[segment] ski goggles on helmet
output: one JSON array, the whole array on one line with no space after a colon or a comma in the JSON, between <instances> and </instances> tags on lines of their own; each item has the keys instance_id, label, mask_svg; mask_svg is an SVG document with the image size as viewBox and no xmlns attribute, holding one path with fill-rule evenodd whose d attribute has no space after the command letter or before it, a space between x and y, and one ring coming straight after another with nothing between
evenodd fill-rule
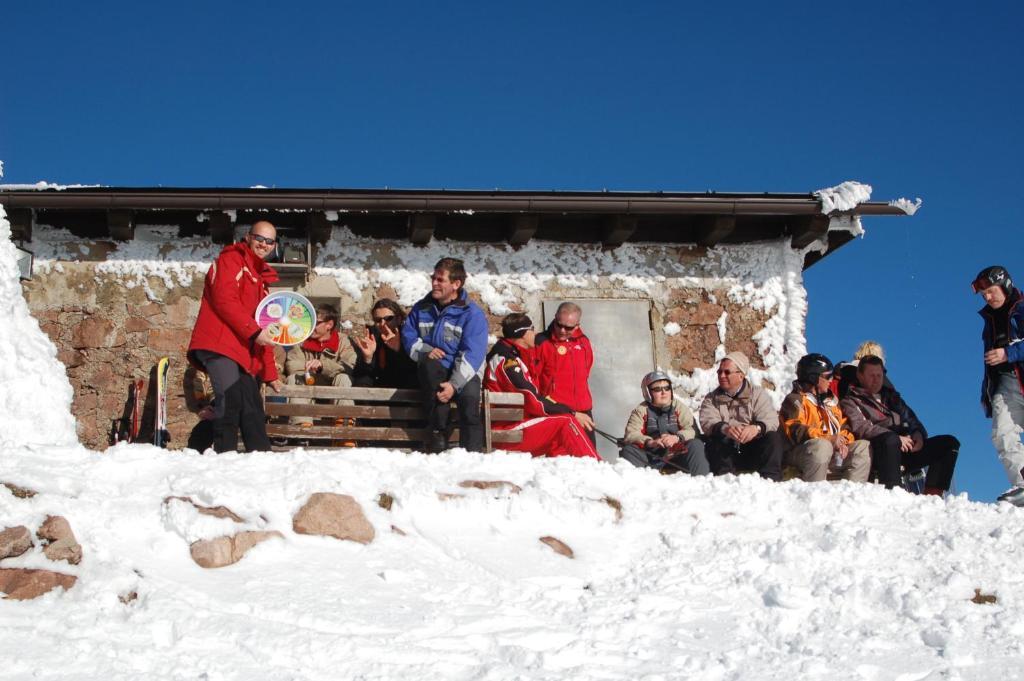
<instances>
[{"instance_id":1,"label":"ski goggles on helmet","mask_svg":"<svg viewBox=\"0 0 1024 681\"><path fill-rule=\"evenodd\" d=\"M999 281L993 281L993 279L986 275L980 276L972 282L972 288L974 293L978 293L993 286L1002 286L1002 278L999 278Z\"/></svg>"}]
</instances>

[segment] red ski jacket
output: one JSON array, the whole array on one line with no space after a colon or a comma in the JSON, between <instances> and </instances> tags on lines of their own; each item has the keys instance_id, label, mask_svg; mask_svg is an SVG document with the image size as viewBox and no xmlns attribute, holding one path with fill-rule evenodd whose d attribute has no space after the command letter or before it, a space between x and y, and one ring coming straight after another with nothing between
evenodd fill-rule
<instances>
[{"instance_id":1,"label":"red ski jacket","mask_svg":"<svg viewBox=\"0 0 1024 681\"><path fill-rule=\"evenodd\" d=\"M593 403L588 383L589 375L594 362L593 350L589 340L578 326L568 340L560 341L555 339L551 326L547 331L537 336L537 344L534 350L534 370L537 377L537 383L541 393L560 403L568 405L572 410L587 412L592 409Z\"/></svg>"},{"instance_id":2,"label":"red ski jacket","mask_svg":"<svg viewBox=\"0 0 1024 681\"><path fill-rule=\"evenodd\" d=\"M207 273L199 312L188 349L189 360L196 364L192 354L196 350L206 350L223 355L235 361L243 370L265 382L274 381L278 376L271 346L256 345L254 340L261 330L255 319L256 308L268 292L268 285L279 280L276 271L262 259L256 256L246 243L240 242L225 247Z\"/></svg>"},{"instance_id":3,"label":"red ski jacket","mask_svg":"<svg viewBox=\"0 0 1024 681\"><path fill-rule=\"evenodd\" d=\"M485 388L493 392L520 393L524 395L524 414L527 418L559 414L572 414L573 410L569 407L541 395L530 374L530 369L519 347L505 339L500 339L492 349L487 358L484 383Z\"/></svg>"}]
</instances>

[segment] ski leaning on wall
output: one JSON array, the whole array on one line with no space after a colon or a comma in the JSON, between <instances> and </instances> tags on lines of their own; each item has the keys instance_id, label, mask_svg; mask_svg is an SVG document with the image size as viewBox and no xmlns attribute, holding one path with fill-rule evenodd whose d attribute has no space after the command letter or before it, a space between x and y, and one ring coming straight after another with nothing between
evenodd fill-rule
<instances>
[{"instance_id":1,"label":"ski leaning on wall","mask_svg":"<svg viewBox=\"0 0 1024 681\"><path fill-rule=\"evenodd\" d=\"M156 375L157 386L156 390L157 402L154 431L154 445L165 448L171 438L167 429L167 400L169 361L169 357L162 357L157 364Z\"/></svg>"}]
</instances>

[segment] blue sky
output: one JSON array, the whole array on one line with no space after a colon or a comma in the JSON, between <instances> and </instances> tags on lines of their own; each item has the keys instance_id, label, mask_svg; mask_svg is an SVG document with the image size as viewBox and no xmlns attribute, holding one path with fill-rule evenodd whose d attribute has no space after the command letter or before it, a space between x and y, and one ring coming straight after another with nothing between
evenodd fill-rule
<instances>
[{"instance_id":1,"label":"blue sky","mask_svg":"<svg viewBox=\"0 0 1024 681\"><path fill-rule=\"evenodd\" d=\"M981 361L979 301L968 285L979 268L999 261L1024 279L1014 237L1021 222L1020 76L1024 53L1018 34L1024 12L1015 3L720 3L551 3L134 3L18 3L5 8L0 106L0 157L5 163L5 182L50 181L150 186L294 186L810 192L851 178L874 186L873 199L924 198L924 207L912 218L869 218L865 236L807 271L809 348L843 360L866 337L884 343L894 382L933 433L952 432L964 443L955 481L975 499L990 500L1007 486L978 403Z\"/></svg>"}]
</instances>

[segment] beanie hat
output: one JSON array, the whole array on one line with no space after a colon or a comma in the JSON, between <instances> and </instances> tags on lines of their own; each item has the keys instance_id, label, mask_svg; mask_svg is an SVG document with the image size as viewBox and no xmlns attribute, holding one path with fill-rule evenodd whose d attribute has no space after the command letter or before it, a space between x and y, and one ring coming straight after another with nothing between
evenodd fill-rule
<instances>
[{"instance_id":1,"label":"beanie hat","mask_svg":"<svg viewBox=\"0 0 1024 681\"><path fill-rule=\"evenodd\" d=\"M725 355L723 359L732 361L736 368L745 375L747 375L749 371L749 361L746 355L738 350Z\"/></svg>"}]
</instances>

